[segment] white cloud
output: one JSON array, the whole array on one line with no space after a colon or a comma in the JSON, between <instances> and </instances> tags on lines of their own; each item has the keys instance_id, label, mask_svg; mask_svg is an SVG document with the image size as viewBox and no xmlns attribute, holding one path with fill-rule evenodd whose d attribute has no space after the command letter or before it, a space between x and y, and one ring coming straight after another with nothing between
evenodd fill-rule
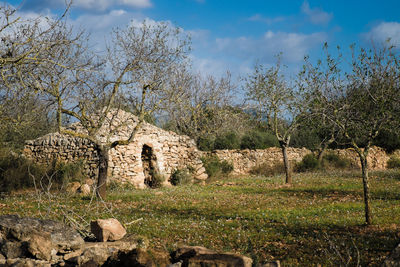
<instances>
[{"instance_id":1,"label":"white cloud","mask_svg":"<svg viewBox=\"0 0 400 267\"><path fill-rule=\"evenodd\" d=\"M333 14L332 13L328 13L319 8L313 8L315 9L310 8L308 1L304 1L301 7L301 11L309 17L310 21L314 24L327 24L333 18Z\"/></svg>"},{"instance_id":2,"label":"white cloud","mask_svg":"<svg viewBox=\"0 0 400 267\"><path fill-rule=\"evenodd\" d=\"M279 32L267 31L260 39L254 39L246 37L242 37L234 39L228 38L224 38L216 39L216 47L220 53L226 53L246 60L250 58L256 60L260 60L266 63L274 62L274 56L282 51L284 60L290 62L298 62L302 60L307 53L309 53L310 49L321 44L327 40L327 34L322 32L307 34L295 33Z\"/></svg>"},{"instance_id":3,"label":"white cloud","mask_svg":"<svg viewBox=\"0 0 400 267\"><path fill-rule=\"evenodd\" d=\"M88 11L107 11L111 9L115 9L117 7L126 7L140 9L144 8L148 8L152 6L151 0L73 0L73 8L77 8L84 9ZM40 11L53 8L60 8L65 7L66 0L32 0L24 2L23 8L31 10Z\"/></svg>"},{"instance_id":4,"label":"white cloud","mask_svg":"<svg viewBox=\"0 0 400 267\"><path fill-rule=\"evenodd\" d=\"M89 9L102 10L106 10L111 7L118 5L130 7L135 8L147 8L152 6L150 0L76 0L73 5L80 8Z\"/></svg>"},{"instance_id":5,"label":"white cloud","mask_svg":"<svg viewBox=\"0 0 400 267\"><path fill-rule=\"evenodd\" d=\"M265 17L259 14L256 14L251 17L247 19L250 21L262 22L265 23L269 25L280 22L285 21L286 18L281 16L277 17L269 18L271 17Z\"/></svg>"},{"instance_id":6,"label":"white cloud","mask_svg":"<svg viewBox=\"0 0 400 267\"><path fill-rule=\"evenodd\" d=\"M400 48L400 23L396 22L382 22L371 29L369 32L362 35L363 36L365 40L379 43L383 43L390 39L391 44L395 45L396 47Z\"/></svg>"}]
</instances>

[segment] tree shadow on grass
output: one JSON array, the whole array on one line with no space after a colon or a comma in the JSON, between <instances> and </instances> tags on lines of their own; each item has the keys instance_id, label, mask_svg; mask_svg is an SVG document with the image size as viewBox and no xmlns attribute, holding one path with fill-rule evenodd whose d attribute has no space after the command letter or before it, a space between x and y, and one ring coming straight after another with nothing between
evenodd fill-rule
<instances>
[{"instance_id":1,"label":"tree shadow on grass","mask_svg":"<svg viewBox=\"0 0 400 267\"><path fill-rule=\"evenodd\" d=\"M295 196L294 195L303 197L312 198L321 198L340 197L344 198L350 196L359 197L363 196L361 191L353 190L346 190L335 188L318 188L312 189L306 188L308 189L300 188L285 188L283 189L278 189L282 192L284 192L291 196Z\"/></svg>"}]
</instances>

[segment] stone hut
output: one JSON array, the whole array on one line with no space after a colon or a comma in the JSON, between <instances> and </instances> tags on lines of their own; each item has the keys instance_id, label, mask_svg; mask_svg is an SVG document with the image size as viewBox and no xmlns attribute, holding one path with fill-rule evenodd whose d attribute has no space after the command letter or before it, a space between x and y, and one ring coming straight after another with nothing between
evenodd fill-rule
<instances>
[{"instance_id":1,"label":"stone hut","mask_svg":"<svg viewBox=\"0 0 400 267\"><path fill-rule=\"evenodd\" d=\"M167 181L175 170L189 167L194 171L194 175L197 180L206 180L208 177L200 159L201 155L192 139L187 136L179 135L170 131L166 131L148 123L143 123L132 142L127 145L121 145L109 151L108 171L109 181L114 181L133 184L136 188L144 188L151 185L154 173L165 176ZM96 180L98 171L98 153L94 144L89 140L57 133L51 133L37 139L26 142L24 154L36 162L48 164L55 159L66 162L82 161L85 171L90 178ZM138 118L131 113L120 110L112 110L108 115L99 132L97 138L103 143L111 141L128 139L132 130L137 124ZM85 133L85 129L78 122L66 128L75 132Z\"/></svg>"}]
</instances>

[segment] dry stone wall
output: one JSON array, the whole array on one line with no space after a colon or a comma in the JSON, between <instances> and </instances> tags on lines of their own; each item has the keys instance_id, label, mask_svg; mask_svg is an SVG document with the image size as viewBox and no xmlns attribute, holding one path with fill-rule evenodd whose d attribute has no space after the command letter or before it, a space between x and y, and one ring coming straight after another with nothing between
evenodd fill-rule
<instances>
[{"instance_id":1,"label":"dry stone wall","mask_svg":"<svg viewBox=\"0 0 400 267\"><path fill-rule=\"evenodd\" d=\"M233 165L233 174L247 174L255 167L260 165L265 164L272 166L278 163L283 163L282 152L280 148L276 147L270 147L272 148L251 150L247 149L243 150L218 150L208 153L209 155L213 155L217 156L220 160L225 160ZM305 155L311 153L311 151L307 149L303 148L288 148L287 152L288 158L291 162L296 162L300 161Z\"/></svg>"},{"instance_id":2,"label":"dry stone wall","mask_svg":"<svg viewBox=\"0 0 400 267\"><path fill-rule=\"evenodd\" d=\"M368 169L373 170L381 170L386 169L386 164L390 157L386 153L382 148L377 147L373 146L375 147L371 147L368 156L367 161L368 159ZM357 168L361 168L361 164L357 153L354 149L338 149L334 150L328 150L329 153L333 153L338 155L341 157L348 159L350 162L352 167Z\"/></svg>"},{"instance_id":3,"label":"dry stone wall","mask_svg":"<svg viewBox=\"0 0 400 267\"><path fill-rule=\"evenodd\" d=\"M198 150L194 141L187 136L182 136L170 131L166 131L147 123L143 123L130 144L117 146L109 151L109 181L115 181L132 184L138 188L144 188L149 170L154 171L163 176L168 180L173 172L177 169L191 167L195 172L195 179L204 180L208 178L200 158L202 154ZM56 133L52 133L35 140L27 141L24 152L27 157L41 163L50 163L54 159L67 162L83 160L86 172L90 178L95 179L97 175L98 161L99 157L94 144L88 140ZM138 121L137 117L121 110L113 110L107 118L97 137L103 143L127 139ZM86 133L79 123L70 126L68 130L80 133ZM149 155L144 155L145 151Z\"/></svg>"},{"instance_id":4,"label":"dry stone wall","mask_svg":"<svg viewBox=\"0 0 400 267\"><path fill-rule=\"evenodd\" d=\"M233 165L233 174L247 174L254 168L263 164L266 164L272 166L276 164L283 163L282 153L280 148L274 147L270 147L272 148L251 150L247 149L243 150L218 150L210 152L205 152L206 155L215 155L221 160L225 160ZM378 147L371 147L368 158L369 169L374 170L386 169L386 163L389 157L384 150ZM336 150L328 150L327 152L336 154L344 158L349 159L352 168L360 168L360 162L357 153L352 149L338 149ZM313 153L309 150L304 148L288 148L287 152L289 161L293 162L300 162L306 154Z\"/></svg>"},{"instance_id":5,"label":"dry stone wall","mask_svg":"<svg viewBox=\"0 0 400 267\"><path fill-rule=\"evenodd\" d=\"M98 154L93 143L88 140L57 133L51 133L34 140L26 141L24 152L25 156L39 163L47 165L52 164L53 160L70 163L75 162L82 161L85 173L91 178L95 179L97 175L98 158Z\"/></svg>"}]
</instances>

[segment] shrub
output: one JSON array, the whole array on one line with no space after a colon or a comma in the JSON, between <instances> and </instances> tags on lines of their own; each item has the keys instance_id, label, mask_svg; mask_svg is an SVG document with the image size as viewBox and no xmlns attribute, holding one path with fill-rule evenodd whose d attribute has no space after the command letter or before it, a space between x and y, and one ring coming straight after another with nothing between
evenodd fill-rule
<instances>
[{"instance_id":1,"label":"shrub","mask_svg":"<svg viewBox=\"0 0 400 267\"><path fill-rule=\"evenodd\" d=\"M209 138L203 137L199 137L197 141L197 146L199 150L204 151L211 151L214 147L214 140L208 137Z\"/></svg>"},{"instance_id":2,"label":"shrub","mask_svg":"<svg viewBox=\"0 0 400 267\"><path fill-rule=\"evenodd\" d=\"M83 170L83 162L81 161L70 163L60 162L54 161L52 169L49 171L49 175L53 176L52 177L54 182L60 185L75 181L82 182L85 178L85 176Z\"/></svg>"},{"instance_id":3,"label":"shrub","mask_svg":"<svg viewBox=\"0 0 400 267\"><path fill-rule=\"evenodd\" d=\"M349 168L351 165L351 161L348 159L340 156L336 154L331 152L324 155L323 155L322 159L322 163L324 168L328 168L331 167L341 169Z\"/></svg>"},{"instance_id":4,"label":"shrub","mask_svg":"<svg viewBox=\"0 0 400 267\"><path fill-rule=\"evenodd\" d=\"M279 144L275 136L268 132L255 131L251 131L243 136L240 143L240 148L243 149L264 149L270 147L279 146Z\"/></svg>"},{"instance_id":5,"label":"shrub","mask_svg":"<svg viewBox=\"0 0 400 267\"><path fill-rule=\"evenodd\" d=\"M264 176L273 176L275 175L284 173L285 171L283 163L276 163L272 165L271 165L267 163L263 163L254 167L250 170L250 174Z\"/></svg>"},{"instance_id":6,"label":"shrub","mask_svg":"<svg viewBox=\"0 0 400 267\"><path fill-rule=\"evenodd\" d=\"M308 154L304 156L302 160L295 165L295 170L298 172L303 172L308 171L315 170L320 168L320 164L318 160L315 156L314 154Z\"/></svg>"},{"instance_id":7,"label":"shrub","mask_svg":"<svg viewBox=\"0 0 400 267\"><path fill-rule=\"evenodd\" d=\"M174 186L180 185L189 184L193 183L193 177L190 170L187 168L183 168L185 169L176 169L172 174L170 180L171 184L176 185Z\"/></svg>"},{"instance_id":8,"label":"shrub","mask_svg":"<svg viewBox=\"0 0 400 267\"><path fill-rule=\"evenodd\" d=\"M228 132L221 135L217 136L214 142L214 149L238 149L240 146L240 142L239 138L235 132Z\"/></svg>"},{"instance_id":9,"label":"shrub","mask_svg":"<svg viewBox=\"0 0 400 267\"><path fill-rule=\"evenodd\" d=\"M33 187L34 183L34 178L37 182L42 177L46 175L46 168L37 164L33 163L27 159L17 155L11 151L3 149L0 153L0 191L6 192L10 192L16 190L31 187Z\"/></svg>"},{"instance_id":10,"label":"shrub","mask_svg":"<svg viewBox=\"0 0 400 267\"><path fill-rule=\"evenodd\" d=\"M158 188L162 187L164 182L166 181L166 177L163 175L156 172L152 174L152 179L150 184L148 185L152 188Z\"/></svg>"},{"instance_id":11,"label":"shrub","mask_svg":"<svg viewBox=\"0 0 400 267\"><path fill-rule=\"evenodd\" d=\"M71 181L82 181L84 178L82 162L74 163L63 163L54 161L51 167L47 167L42 165L37 164L7 149L0 149L0 191L8 192L21 189L33 187L36 184L39 188L48 189L60 189L65 184Z\"/></svg>"},{"instance_id":12,"label":"shrub","mask_svg":"<svg viewBox=\"0 0 400 267\"><path fill-rule=\"evenodd\" d=\"M394 155L392 156L391 156L389 160L387 162L387 168L393 169L396 168L400 168L400 157Z\"/></svg>"},{"instance_id":13,"label":"shrub","mask_svg":"<svg viewBox=\"0 0 400 267\"><path fill-rule=\"evenodd\" d=\"M221 174L229 174L233 169L233 165L225 160L221 161L219 159L217 156L209 156L207 157L203 157L202 160L205 169L209 177L213 177L217 176Z\"/></svg>"}]
</instances>

